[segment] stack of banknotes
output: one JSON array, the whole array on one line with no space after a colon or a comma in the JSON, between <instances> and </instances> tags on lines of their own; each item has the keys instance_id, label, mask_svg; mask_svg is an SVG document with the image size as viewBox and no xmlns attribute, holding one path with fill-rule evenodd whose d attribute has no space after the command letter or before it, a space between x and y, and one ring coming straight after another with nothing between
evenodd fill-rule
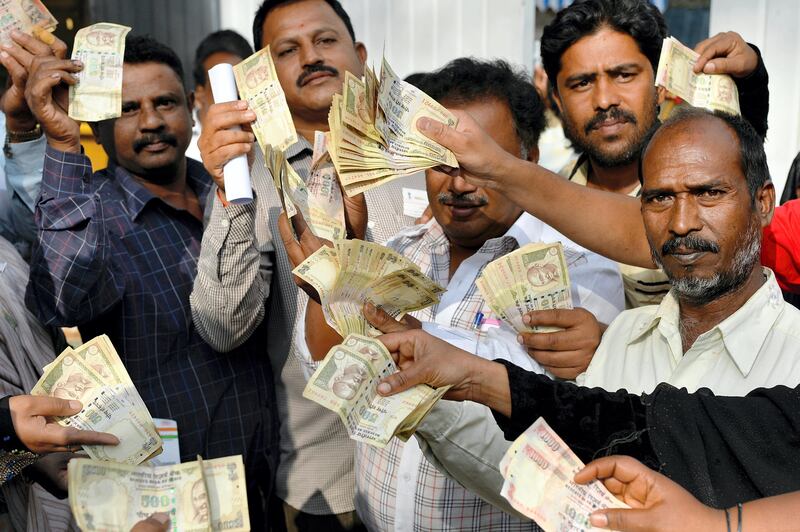
<instances>
[{"instance_id":1,"label":"stack of banknotes","mask_svg":"<svg viewBox=\"0 0 800 532\"><path fill-rule=\"evenodd\" d=\"M327 152L327 135L319 131L315 133L314 151L311 172L307 180L303 180L287 161L285 151L299 139L297 135L284 93L279 81L268 46L233 67L237 88L241 98L247 101L249 107L257 116L251 126L275 185L287 216L291 218L299 211L313 233L320 238L331 240L345 237L344 213L342 195L333 165Z\"/></svg>"},{"instance_id":2,"label":"stack of banknotes","mask_svg":"<svg viewBox=\"0 0 800 532\"><path fill-rule=\"evenodd\" d=\"M598 480L586 485L578 485L573 481L574 475L585 466L580 460L543 419L539 418L534 424L515 440L504 456L500 464L500 471L505 479L501 493L517 511L531 518L546 532L599 530L590 525L589 516L593 511L604 508L629 508L617 499Z\"/></svg>"},{"instance_id":3,"label":"stack of banknotes","mask_svg":"<svg viewBox=\"0 0 800 532\"><path fill-rule=\"evenodd\" d=\"M75 36L72 59L81 61L85 66L78 74L78 83L69 88L69 116L78 121L95 122L121 116L122 110L122 90L125 37L132 28L110 23L98 23L79 30Z\"/></svg>"},{"instance_id":4,"label":"stack of banknotes","mask_svg":"<svg viewBox=\"0 0 800 532\"><path fill-rule=\"evenodd\" d=\"M443 394L448 390L449 386L435 389L427 385L419 385L392 396L384 397L377 394L376 387L381 379L398 371L395 363L383 344L374 339L358 335L348 335L341 344L333 347L312 376L302 395L337 413L344 423L352 439L383 448L395 435L405 441L412 435L419 423Z\"/></svg>"},{"instance_id":5,"label":"stack of banknotes","mask_svg":"<svg viewBox=\"0 0 800 532\"><path fill-rule=\"evenodd\" d=\"M68 466L69 499L73 514L80 529L86 532L115 531L130 530L135 523L148 517L155 512L166 512L171 518L170 530L187 531L250 531L250 525L244 468L241 455L198 461L163 467L134 466L84 459L73 459Z\"/></svg>"},{"instance_id":6,"label":"stack of banknotes","mask_svg":"<svg viewBox=\"0 0 800 532\"><path fill-rule=\"evenodd\" d=\"M456 118L447 110L420 90L397 77L384 58L379 81L370 67L366 67L364 78L360 79L347 71L342 94L335 96L329 113L330 153L346 195L352 196L395 178L440 165L457 167L458 163L451 151L430 140L418 131L416 123L420 117L429 117L453 127L457 124Z\"/></svg>"},{"instance_id":7,"label":"stack of banknotes","mask_svg":"<svg viewBox=\"0 0 800 532\"><path fill-rule=\"evenodd\" d=\"M524 324L523 315L534 310L557 309L572 309L572 302L569 276L563 248L560 243L530 243L488 264L475 282L488 305L496 315L518 332L548 332L559 329L546 327L532 327Z\"/></svg>"},{"instance_id":8,"label":"stack of banknotes","mask_svg":"<svg viewBox=\"0 0 800 532\"><path fill-rule=\"evenodd\" d=\"M390 248L361 240L348 240L334 240L334 248L323 246L294 269L293 273L316 289L319 296L326 322L343 337L352 334L366 335L374 330L363 316L362 310L364 302L370 302L395 317L433 305L439 301L438 295L445 290L422 272L418 266Z\"/></svg>"},{"instance_id":9,"label":"stack of banknotes","mask_svg":"<svg viewBox=\"0 0 800 532\"><path fill-rule=\"evenodd\" d=\"M10 33L15 30L38 38L47 44L52 44L54 40L51 32L56 28L58 22L40 0L3 0L0 4L0 44L12 43Z\"/></svg>"},{"instance_id":10,"label":"stack of banknotes","mask_svg":"<svg viewBox=\"0 0 800 532\"><path fill-rule=\"evenodd\" d=\"M115 349L106 334L93 339L76 349L68 348L51 363L43 368L43 375L31 391L32 395L48 396L80 401L84 407L75 415L57 419L59 424L85 430L111 433L118 437L120 443L115 446L86 445L82 448L93 459L137 465L159 454L162 449L162 442L149 411L137 391Z\"/></svg>"},{"instance_id":11,"label":"stack of banknotes","mask_svg":"<svg viewBox=\"0 0 800 532\"><path fill-rule=\"evenodd\" d=\"M722 111L740 116L738 90L733 79L727 75L717 75L697 74L693 72L693 68L699 58L699 54L682 44L673 37L666 37L664 41L659 60L655 83L684 100L692 106Z\"/></svg>"}]
</instances>

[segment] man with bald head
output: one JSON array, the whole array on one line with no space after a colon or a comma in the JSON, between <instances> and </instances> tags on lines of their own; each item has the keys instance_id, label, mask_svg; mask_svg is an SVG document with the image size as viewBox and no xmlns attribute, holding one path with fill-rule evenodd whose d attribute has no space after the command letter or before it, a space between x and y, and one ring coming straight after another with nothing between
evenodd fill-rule
<instances>
[{"instance_id":1,"label":"man with bald head","mask_svg":"<svg viewBox=\"0 0 800 532\"><path fill-rule=\"evenodd\" d=\"M705 386L722 395L742 395L757 387L800 383L800 312L785 303L773 273L759 264L762 228L769 223L774 207L774 189L769 177L762 140L743 118L689 108L664 124L654 136L642 158L643 179L641 210L653 258L668 276L672 287L662 304L624 312L611 324L586 373L579 378L579 383L614 390L621 387L633 392L650 392L662 381L693 390Z\"/></svg>"}]
</instances>

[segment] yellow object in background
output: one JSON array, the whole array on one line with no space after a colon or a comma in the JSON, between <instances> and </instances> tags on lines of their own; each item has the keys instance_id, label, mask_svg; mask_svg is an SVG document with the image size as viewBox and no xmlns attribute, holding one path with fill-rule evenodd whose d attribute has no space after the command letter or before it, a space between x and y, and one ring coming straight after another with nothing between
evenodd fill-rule
<instances>
[{"instance_id":1,"label":"yellow object in background","mask_svg":"<svg viewBox=\"0 0 800 532\"><path fill-rule=\"evenodd\" d=\"M108 157L101 145L96 142L93 132L86 122L81 122L80 129L81 145L82 145L85 153L90 159L92 164L92 168L95 172L103 169L108 166Z\"/></svg>"}]
</instances>

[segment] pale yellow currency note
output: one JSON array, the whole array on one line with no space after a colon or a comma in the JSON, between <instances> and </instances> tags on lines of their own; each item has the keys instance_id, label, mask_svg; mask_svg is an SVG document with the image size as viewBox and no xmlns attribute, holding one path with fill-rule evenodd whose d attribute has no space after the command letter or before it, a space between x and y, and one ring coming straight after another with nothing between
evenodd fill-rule
<instances>
[{"instance_id":1,"label":"pale yellow currency note","mask_svg":"<svg viewBox=\"0 0 800 532\"><path fill-rule=\"evenodd\" d=\"M83 28L76 33L72 56L72 60L80 60L84 66L78 74L78 83L69 88L69 116L78 121L95 122L121 116L122 110L122 90L125 38L131 28L116 24L102 22Z\"/></svg>"},{"instance_id":2,"label":"pale yellow currency note","mask_svg":"<svg viewBox=\"0 0 800 532\"><path fill-rule=\"evenodd\" d=\"M585 485L578 485L573 481L574 475L585 466L543 419L539 419L511 445L499 467L505 479L501 493L515 509L535 520L538 525L547 532L568 530L575 531L599 530L590 525L589 516L593 511L603 508L629 508L614 496L598 481Z\"/></svg>"},{"instance_id":3,"label":"pale yellow currency note","mask_svg":"<svg viewBox=\"0 0 800 532\"><path fill-rule=\"evenodd\" d=\"M156 512L169 513L171 520L171 529L195 532L214 530L247 531L250 527L245 485L244 469L241 456L228 457L159 467L133 466L80 458L70 461L68 468L70 506L79 527L86 532L103 531L130 530L134 524Z\"/></svg>"},{"instance_id":4,"label":"pale yellow currency note","mask_svg":"<svg viewBox=\"0 0 800 532\"><path fill-rule=\"evenodd\" d=\"M262 150L269 146L282 152L297 141L297 135L284 92L279 82L270 51L268 45L232 68L241 98L247 100L250 109L256 114L256 120L252 125L252 129Z\"/></svg>"},{"instance_id":5,"label":"pale yellow currency note","mask_svg":"<svg viewBox=\"0 0 800 532\"><path fill-rule=\"evenodd\" d=\"M447 388L435 389L426 385L419 385L398 394L387 397L380 396L376 389L379 380L397 371L395 364L387 350L379 341L363 336L351 334L345 338L342 344L333 347L309 381L304 391L304 396L337 413L345 424L351 439L383 448L395 435L401 434L405 439L412 434L417 425L438 399L446 392Z\"/></svg>"},{"instance_id":6,"label":"pale yellow currency note","mask_svg":"<svg viewBox=\"0 0 800 532\"><path fill-rule=\"evenodd\" d=\"M36 36L48 44L52 44L52 35L45 36L57 27L58 22L40 0L0 0L0 44L12 43L10 35L14 30Z\"/></svg>"},{"instance_id":7,"label":"pale yellow currency note","mask_svg":"<svg viewBox=\"0 0 800 532\"><path fill-rule=\"evenodd\" d=\"M722 111L737 115L741 114L736 84L729 75L720 75L696 74L693 70L698 58L699 54L682 44L672 36L664 39L656 76L656 83L693 106Z\"/></svg>"}]
</instances>

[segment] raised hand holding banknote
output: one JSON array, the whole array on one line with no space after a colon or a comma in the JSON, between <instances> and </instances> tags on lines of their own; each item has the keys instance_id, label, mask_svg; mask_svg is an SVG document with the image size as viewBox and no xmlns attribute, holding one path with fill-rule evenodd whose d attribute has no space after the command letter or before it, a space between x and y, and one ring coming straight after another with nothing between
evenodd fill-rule
<instances>
[{"instance_id":1,"label":"raised hand holding banknote","mask_svg":"<svg viewBox=\"0 0 800 532\"><path fill-rule=\"evenodd\" d=\"M6 127L8 131L21 132L30 131L35 127L36 121L31 112L25 99L25 89L28 77L28 69L34 57L41 56L54 56L62 60L66 55L67 48L64 42L55 38L51 46L30 35L17 31L10 33L11 42L7 42L0 46L0 61L9 73L12 83L5 93L2 102L2 109L6 117Z\"/></svg>"},{"instance_id":2,"label":"raised hand holding banknote","mask_svg":"<svg viewBox=\"0 0 800 532\"><path fill-rule=\"evenodd\" d=\"M753 48L745 42L741 35L734 32L723 32L704 40L697 44L694 49L700 56L694 66L694 73L717 74L727 74L737 78L743 78L754 72L758 65L758 56Z\"/></svg>"},{"instance_id":3,"label":"raised hand holding banknote","mask_svg":"<svg viewBox=\"0 0 800 532\"><path fill-rule=\"evenodd\" d=\"M79 124L68 115L69 98L68 88L78 83L75 75L83 69L83 64L79 61L61 59L53 55L33 57L28 68L28 80L25 90L25 95L29 108L40 124L50 146L60 151L76 153L81 152Z\"/></svg>"},{"instance_id":4,"label":"raised hand holding banknote","mask_svg":"<svg viewBox=\"0 0 800 532\"><path fill-rule=\"evenodd\" d=\"M586 484L599 479L611 493L632 508L628 509L605 509L596 511L589 517L593 526L622 531L635 532L663 532L675 530L725 530L725 518L722 511L713 509L702 504L687 491L665 476L652 470L640 462L628 456L609 456L591 462L573 478L577 484Z\"/></svg>"}]
</instances>

